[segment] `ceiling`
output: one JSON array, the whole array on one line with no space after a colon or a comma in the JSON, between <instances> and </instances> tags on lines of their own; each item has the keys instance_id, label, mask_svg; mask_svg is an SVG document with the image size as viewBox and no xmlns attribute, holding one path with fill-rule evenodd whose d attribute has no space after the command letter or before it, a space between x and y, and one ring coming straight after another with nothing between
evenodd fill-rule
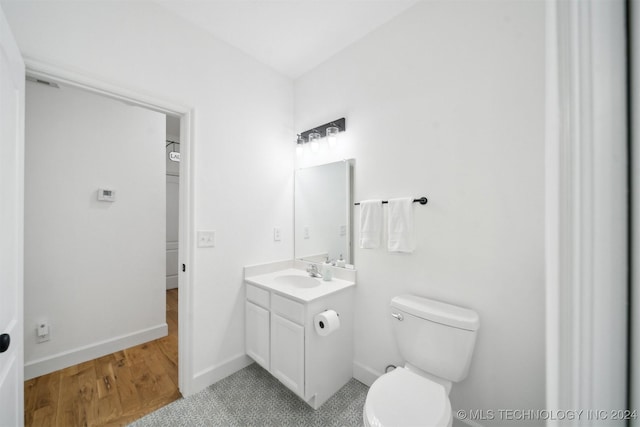
<instances>
[{"instance_id":1,"label":"ceiling","mask_svg":"<svg viewBox=\"0 0 640 427\"><path fill-rule=\"evenodd\" d=\"M280 72L294 79L314 68L338 52L401 13L420 0L208 0L158 0L159 4L168 10Z\"/></svg>"}]
</instances>

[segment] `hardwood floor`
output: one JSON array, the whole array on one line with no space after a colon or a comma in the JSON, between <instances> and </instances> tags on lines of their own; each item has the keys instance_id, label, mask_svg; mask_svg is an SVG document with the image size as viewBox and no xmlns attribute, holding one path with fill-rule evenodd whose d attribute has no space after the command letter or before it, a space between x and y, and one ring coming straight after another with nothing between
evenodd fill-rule
<instances>
[{"instance_id":1,"label":"hardwood floor","mask_svg":"<svg viewBox=\"0 0 640 427\"><path fill-rule=\"evenodd\" d=\"M178 388L178 289L167 290L167 320L169 333L166 337L39 377L25 381L25 426L58 426L62 427L83 426L123 426L181 397Z\"/></svg>"}]
</instances>

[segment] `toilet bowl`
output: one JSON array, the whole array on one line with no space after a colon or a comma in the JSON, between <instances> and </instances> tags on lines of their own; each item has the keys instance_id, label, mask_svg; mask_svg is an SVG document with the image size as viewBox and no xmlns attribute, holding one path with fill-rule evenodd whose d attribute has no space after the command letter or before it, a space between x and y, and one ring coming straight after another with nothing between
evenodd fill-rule
<instances>
[{"instance_id":1,"label":"toilet bowl","mask_svg":"<svg viewBox=\"0 0 640 427\"><path fill-rule=\"evenodd\" d=\"M364 426L369 427L450 427L452 423L452 412L447 392L444 386L412 372L405 368L399 367L377 379L372 385L367 395L363 412Z\"/></svg>"}]
</instances>

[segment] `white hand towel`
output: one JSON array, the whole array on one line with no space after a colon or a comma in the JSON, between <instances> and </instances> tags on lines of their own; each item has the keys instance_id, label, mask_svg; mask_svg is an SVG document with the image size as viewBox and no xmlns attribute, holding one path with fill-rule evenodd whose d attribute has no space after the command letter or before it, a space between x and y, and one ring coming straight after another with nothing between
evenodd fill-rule
<instances>
[{"instance_id":1,"label":"white hand towel","mask_svg":"<svg viewBox=\"0 0 640 427\"><path fill-rule=\"evenodd\" d=\"M360 248L367 249L371 249L378 248L380 245L382 226L382 200L368 200L360 202Z\"/></svg>"},{"instance_id":2,"label":"white hand towel","mask_svg":"<svg viewBox=\"0 0 640 427\"><path fill-rule=\"evenodd\" d=\"M400 252L411 253L414 249L414 230L413 207L413 198L398 198L388 200L388 251L393 252Z\"/></svg>"}]
</instances>

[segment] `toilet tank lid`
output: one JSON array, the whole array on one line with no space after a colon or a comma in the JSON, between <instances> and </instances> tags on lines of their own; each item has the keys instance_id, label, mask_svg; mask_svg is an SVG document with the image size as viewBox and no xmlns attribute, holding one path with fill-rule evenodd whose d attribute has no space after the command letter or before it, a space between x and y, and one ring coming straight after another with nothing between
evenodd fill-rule
<instances>
[{"instance_id":1,"label":"toilet tank lid","mask_svg":"<svg viewBox=\"0 0 640 427\"><path fill-rule=\"evenodd\" d=\"M413 295L401 295L393 298L391 302L391 306L401 311L424 319L465 330L476 331L479 327L479 315L473 310L456 306L442 302L426 298Z\"/></svg>"}]
</instances>

